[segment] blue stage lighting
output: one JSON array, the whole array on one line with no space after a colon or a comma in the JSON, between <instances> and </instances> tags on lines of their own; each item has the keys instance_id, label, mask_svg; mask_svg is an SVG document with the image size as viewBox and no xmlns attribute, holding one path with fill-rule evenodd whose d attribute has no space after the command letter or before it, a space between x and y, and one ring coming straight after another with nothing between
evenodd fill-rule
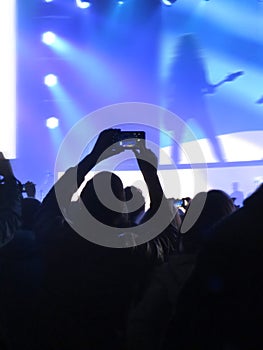
<instances>
[{"instance_id":1,"label":"blue stage lighting","mask_svg":"<svg viewBox=\"0 0 263 350\"><path fill-rule=\"evenodd\" d=\"M90 7L91 5L90 1L80 0L76 0L76 5L80 8L85 9Z\"/></svg>"},{"instance_id":2,"label":"blue stage lighting","mask_svg":"<svg viewBox=\"0 0 263 350\"><path fill-rule=\"evenodd\" d=\"M59 125L59 119L53 116L46 119L46 126L50 129L54 129L58 127Z\"/></svg>"},{"instance_id":3,"label":"blue stage lighting","mask_svg":"<svg viewBox=\"0 0 263 350\"><path fill-rule=\"evenodd\" d=\"M47 45L51 45L55 42L56 38L56 35L52 32L49 31L42 34L42 42L46 44Z\"/></svg>"},{"instance_id":4,"label":"blue stage lighting","mask_svg":"<svg viewBox=\"0 0 263 350\"><path fill-rule=\"evenodd\" d=\"M57 76L53 74L49 74L45 76L44 81L45 84L50 87L55 86L57 83Z\"/></svg>"},{"instance_id":5,"label":"blue stage lighting","mask_svg":"<svg viewBox=\"0 0 263 350\"><path fill-rule=\"evenodd\" d=\"M177 1L175 0L162 0L163 4L167 5L165 6L170 6Z\"/></svg>"}]
</instances>

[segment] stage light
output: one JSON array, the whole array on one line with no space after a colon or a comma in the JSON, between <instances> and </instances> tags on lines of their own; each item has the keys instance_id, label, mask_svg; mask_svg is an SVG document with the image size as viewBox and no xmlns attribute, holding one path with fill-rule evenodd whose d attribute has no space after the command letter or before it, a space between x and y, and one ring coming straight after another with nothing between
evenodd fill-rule
<instances>
[{"instance_id":1,"label":"stage light","mask_svg":"<svg viewBox=\"0 0 263 350\"><path fill-rule=\"evenodd\" d=\"M118 3L118 5L123 5L124 3L124 1L119 0Z\"/></svg>"},{"instance_id":2,"label":"stage light","mask_svg":"<svg viewBox=\"0 0 263 350\"><path fill-rule=\"evenodd\" d=\"M170 6L177 1L175 0L162 0L163 4L167 5L165 6Z\"/></svg>"},{"instance_id":3,"label":"stage light","mask_svg":"<svg viewBox=\"0 0 263 350\"><path fill-rule=\"evenodd\" d=\"M54 129L58 127L59 125L59 119L53 116L46 119L46 126L50 129Z\"/></svg>"},{"instance_id":4,"label":"stage light","mask_svg":"<svg viewBox=\"0 0 263 350\"><path fill-rule=\"evenodd\" d=\"M16 158L16 127L17 99L19 95L17 97L17 73L16 69L17 59L16 45L17 41L18 31L16 31L16 17L17 13L16 6L16 0L1 1L0 22L0 37L1 57L0 74L1 78L0 87L1 94L0 113L0 149L4 154L6 158Z\"/></svg>"},{"instance_id":5,"label":"stage light","mask_svg":"<svg viewBox=\"0 0 263 350\"><path fill-rule=\"evenodd\" d=\"M43 0L47 3L54 1L52 0Z\"/></svg>"},{"instance_id":6,"label":"stage light","mask_svg":"<svg viewBox=\"0 0 263 350\"><path fill-rule=\"evenodd\" d=\"M51 45L55 42L56 38L56 35L52 32L49 31L42 34L42 42L46 44L47 45Z\"/></svg>"},{"instance_id":7,"label":"stage light","mask_svg":"<svg viewBox=\"0 0 263 350\"><path fill-rule=\"evenodd\" d=\"M82 8L80 9L85 9L90 7L91 5L90 1L80 0L76 0L76 3L77 7Z\"/></svg>"},{"instance_id":8,"label":"stage light","mask_svg":"<svg viewBox=\"0 0 263 350\"><path fill-rule=\"evenodd\" d=\"M53 74L49 74L45 76L44 81L45 84L50 87L55 86L57 83L57 76L56 76Z\"/></svg>"}]
</instances>

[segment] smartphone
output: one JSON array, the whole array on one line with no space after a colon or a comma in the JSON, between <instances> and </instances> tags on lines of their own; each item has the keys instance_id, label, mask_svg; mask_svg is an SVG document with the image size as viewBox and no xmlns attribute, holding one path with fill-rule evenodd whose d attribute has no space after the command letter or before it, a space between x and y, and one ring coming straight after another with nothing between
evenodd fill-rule
<instances>
[{"instance_id":1,"label":"smartphone","mask_svg":"<svg viewBox=\"0 0 263 350\"><path fill-rule=\"evenodd\" d=\"M177 207L181 207L185 204L184 203L183 199L175 199L174 202L174 206Z\"/></svg>"},{"instance_id":2,"label":"smartphone","mask_svg":"<svg viewBox=\"0 0 263 350\"><path fill-rule=\"evenodd\" d=\"M116 138L115 141L119 143L120 146L126 149L139 148L142 146L145 146L145 132L143 131L121 131L116 134Z\"/></svg>"}]
</instances>

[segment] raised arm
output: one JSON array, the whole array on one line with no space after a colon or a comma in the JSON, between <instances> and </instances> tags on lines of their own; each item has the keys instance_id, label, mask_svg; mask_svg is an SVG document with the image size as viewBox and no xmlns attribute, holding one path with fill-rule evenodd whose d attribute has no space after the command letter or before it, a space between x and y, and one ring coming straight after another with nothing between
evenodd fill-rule
<instances>
[{"instance_id":1,"label":"raised arm","mask_svg":"<svg viewBox=\"0 0 263 350\"><path fill-rule=\"evenodd\" d=\"M138 164L148 188L150 199L150 208L141 220L140 224L149 223L145 228L142 224L142 230L147 230L155 232L157 227L161 227L160 230L155 237L146 243L138 247L139 251L147 252L148 255L154 264L165 261L169 255L176 251L177 247L177 239L178 233L176 225L174 221L174 214L170 209L169 200L165 197L157 172L157 168L158 160L155 154L150 150L143 147L139 150L134 150L138 163Z\"/></svg>"},{"instance_id":2,"label":"raised arm","mask_svg":"<svg viewBox=\"0 0 263 350\"><path fill-rule=\"evenodd\" d=\"M116 133L116 129L108 129L101 132L91 153L84 157L76 166L69 168L51 189L44 199L39 212L38 219L38 231L42 231L44 226L45 230L50 230L53 225L57 225L64 222L67 216L69 207L71 204L71 199L73 195L78 189L81 184L84 180L86 175L90 172L95 165L107 158L123 151L120 147L120 149L113 147L114 141L114 136Z\"/></svg>"},{"instance_id":3,"label":"raised arm","mask_svg":"<svg viewBox=\"0 0 263 350\"><path fill-rule=\"evenodd\" d=\"M141 171L148 189L150 200L150 208L148 212L144 218L144 221L154 214L158 209L165 198L159 179L157 172L158 164L158 160L156 155L151 150L144 147L139 148L141 149L133 149L134 153L137 159L138 165ZM168 201L167 203L167 211L168 209ZM165 205L165 202L162 203Z\"/></svg>"}]
</instances>

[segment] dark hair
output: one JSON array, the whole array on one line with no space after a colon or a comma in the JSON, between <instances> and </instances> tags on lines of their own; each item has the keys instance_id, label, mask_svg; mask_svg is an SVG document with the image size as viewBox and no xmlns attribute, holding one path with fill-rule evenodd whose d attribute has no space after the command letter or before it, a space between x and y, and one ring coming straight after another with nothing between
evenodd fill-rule
<instances>
[{"instance_id":1,"label":"dark hair","mask_svg":"<svg viewBox=\"0 0 263 350\"><path fill-rule=\"evenodd\" d=\"M186 233L181 236L182 238L184 249L189 251L194 252L200 248L203 244L207 237L207 233L211 227L235 211L236 209L232 199L228 194L221 190L214 189L207 192L201 192L196 195L192 200L187 210L185 217L188 215L191 215L191 207L197 206L203 204L204 197L206 197L204 205L202 210L198 218L191 228Z\"/></svg>"},{"instance_id":2,"label":"dark hair","mask_svg":"<svg viewBox=\"0 0 263 350\"><path fill-rule=\"evenodd\" d=\"M111 226L112 225L114 226L116 222L120 223L123 216L122 210L124 205L120 203L125 201L123 186L121 179L118 176L111 172L103 171L104 172L97 173L92 179L88 181L86 185L82 191L80 196L85 206L93 217L103 223ZM106 198L112 195L121 202L116 202L120 205L114 205L114 209L111 207L104 205L103 201L99 197L97 192L98 189L103 192L103 196Z\"/></svg>"}]
</instances>

